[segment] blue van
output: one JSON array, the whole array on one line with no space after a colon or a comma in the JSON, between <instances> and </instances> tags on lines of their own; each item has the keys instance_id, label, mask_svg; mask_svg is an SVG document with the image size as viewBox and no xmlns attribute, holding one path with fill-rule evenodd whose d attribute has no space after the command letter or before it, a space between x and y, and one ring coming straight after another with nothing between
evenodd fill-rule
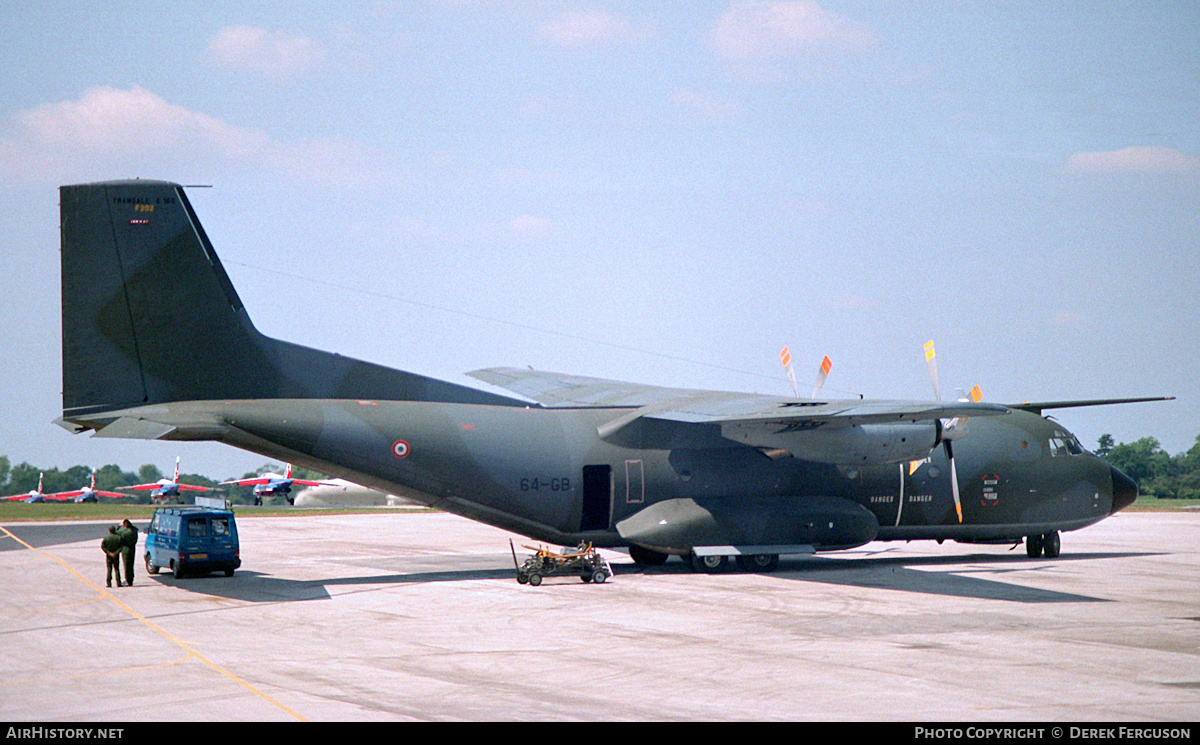
<instances>
[{"instance_id":1,"label":"blue van","mask_svg":"<svg viewBox=\"0 0 1200 745\"><path fill-rule=\"evenodd\" d=\"M239 543L236 522L232 511L200 507L174 507L159 509L154 513L145 538L145 563L148 574L157 574L161 568L169 567L177 578L190 573L205 574L221 569L230 577L241 564Z\"/></svg>"}]
</instances>

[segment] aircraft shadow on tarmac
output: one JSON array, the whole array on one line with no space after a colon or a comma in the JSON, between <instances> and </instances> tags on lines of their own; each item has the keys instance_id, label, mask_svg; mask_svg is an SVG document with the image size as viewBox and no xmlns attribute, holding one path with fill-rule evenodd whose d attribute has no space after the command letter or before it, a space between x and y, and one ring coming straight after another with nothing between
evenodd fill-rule
<instances>
[{"instance_id":1,"label":"aircraft shadow on tarmac","mask_svg":"<svg viewBox=\"0 0 1200 745\"><path fill-rule=\"evenodd\" d=\"M814 582L845 587L884 589L914 593L1027 603L1108 602L1105 598L1048 590L995 579L1002 574L1048 569L1063 562L1128 558L1156 555L1148 552L1067 553L1053 560L1037 561L1017 553L940 556L882 555L875 556L831 555L782 558L778 570L766 576L786 581ZM192 592L250 602L283 602L330 599L329 588L457 581L515 579L515 571L499 555L485 567L479 565L479 557L472 557L475 567L431 567L410 572L309 580L281 578L242 568L230 579L221 574L176 578L168 572L148 579ZM105 527L90 524L42 525L15 525L5 526L25 542L38 548L99 539ZM617 581L623 575L690 575L693 571L684 563L674 560L657 567L642 567L619 560L612 567ZM25 548L9 538L0 542L0 550ZM564 576L546 584L550 585L573 579ZM451 565L457 557L448 556L443 559Z\"/></svg>"},{"instance_id":2,"label":"aircraft shadow on tarmac","mask_svg":"<svg viewBox=\"0 0 1200 745\"><path fill-rule=\"evenodd\" d=\"M998 580L993 577L1016 572L1043 571L1063 562L1130 558L1155 554L1132 552L1096 552L1062 556L1052 561L1036 562L1022 555L972 555L928 557L898 556L842 558L813 557L782 559L778 571L763 576L784 581L814 582L851 588L882 589L913 593L1026 603L1111 602L1106 598L1051 590ZM153 581L201 594L251 602L286 602L331 599L330 589L398 585L418 583L515 580L515 572L511 567L495 566L486 568L436 569L398 573L306 580L281 578L241 568L232 579L219 573L177 579L168 573L151 577ZM676 560L658 567L643 567L619 561L613 564L614 580L634 575L662 576L663 581L675 581L670 575L694 576L691 568ZM547 582L548 589L560 582L579 582L572 576L563 576ZM738 573L730 571L727 578L734 582Z\"/></svg>"},{"instance_id":3,"label":"aircraft shadow on tarmac","mask_svg":"<svg viewBox=\"0 0 1200 745\"><path fill-rule=\"evenodd\" d=\"M152 581L191 592L248 602L264 602L269 603L320 600L326 600L332 597L328 588L349 588L379 585L395 585L449 581L466 581L508 579L515 577L513 569L472 569L433 571L307 580L281 578L240 568L231 579L219 573L203 576L190 576L179 578L167 573L151 577Z\"/></svg>"},{"instance_id":4,"label":"aircraft shadow on tarmac","mask_svg":"<svg viewBox=\"0 0 1200 745\"><path fill-rule=\"evenodd\" d=\"M1060 562L1145 556L1151 554L1131 552L1084 553L1061 556L1051 562L1036 562L1023 555L977 555L915 557L911 556L849 557L806 557L789 560L782 558L778 570L769 576L791 581L815 582L846 587L895 590L903 592L1027 603L1086 602L1108 602L1108 599L1033 587L980 576L1046 570Z\"/></svg>"}]
</instances>

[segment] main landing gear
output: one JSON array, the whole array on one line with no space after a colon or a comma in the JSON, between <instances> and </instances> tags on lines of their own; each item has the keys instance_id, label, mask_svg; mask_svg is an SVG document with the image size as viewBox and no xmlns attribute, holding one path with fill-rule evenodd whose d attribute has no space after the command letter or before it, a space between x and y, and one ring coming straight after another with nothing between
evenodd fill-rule
<instances>
[{"instance_id":1,"label":"main landing gear","mask_svg":"<svg viewBox=\"0 0 1200 745\"><path fill-rule=\"evenodd\" d=\"M1061 547L1060 536L1056 530L1045 534L1027 536L1025 540L1027 553L1030 558L1038 558L1043 555L1047 558L1057 558L1060 554Z\"/></svg>"},{"instance_id":2,"label":"main landing gear","mask_svg":"<svg viewBox=\"0 0 1200 745\"><path fill-rule=\"evenodd\" d=\"M779 563L779 556L775 554L756 554L752 555L739 555L732 557L738 569L743 572L766 573L775 571ZM689 564L694 571L702 573L717 573L725 570L730 566L730 557L709 555L699 556L692 552L687 558Z\"/></svg>"},{"instance_id":3,"label":"main landing gear","mask_svg":"<svg viewBox=\"0 0 1200 745\"><path fill-rule=\"evenodd\" d=\"M776 554L741 555L734 557L715 555L699 556L693 553L680 557L697 573L717 573L727 570L734 562L740 571L760 573L772 572L777 569L780 557ZM630 546L629 551L631 557L639 566L660 566L668 559L670 555L637 546Z\"/></svg>"}]
</instances>

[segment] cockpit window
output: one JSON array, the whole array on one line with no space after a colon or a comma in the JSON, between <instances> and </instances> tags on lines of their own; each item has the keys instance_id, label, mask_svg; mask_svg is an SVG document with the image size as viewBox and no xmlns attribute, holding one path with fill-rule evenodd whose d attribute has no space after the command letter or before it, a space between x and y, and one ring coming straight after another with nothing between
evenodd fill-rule
<instances>
[{"instance_id":1,"label":"cockpit window","mask_svg":"<svg viewBox=\"0 0 1200 745\"><path fill-rule=\"evenodd\" d=\"M1052 456L1082 455L1084 451L1080 444L1073 436L1067 435L1058 435L1049 438L1049 449Z\"/></svg>"}]
</instances>

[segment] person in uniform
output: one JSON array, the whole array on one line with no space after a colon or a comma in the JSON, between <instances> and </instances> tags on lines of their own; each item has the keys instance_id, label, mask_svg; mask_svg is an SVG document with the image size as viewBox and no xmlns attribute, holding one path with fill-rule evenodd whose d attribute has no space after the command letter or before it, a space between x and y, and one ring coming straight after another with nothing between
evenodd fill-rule
<instances>
[{"instance_id":1,"label":"person in uniform","mask_svg":"<svg viewBox=\"0 0 1200 745\"><path fill-rule=\"evenodd\" d=\"M112 580L115 572L118 587L122 586L119 560L122 550L122 542L115 525L109 527L109 533L102 538L101 547L106 556L106 583L108 587L112 587Z\"/></svg>"},{"instance_id":2,"label":"person in uniform","mask_svg":"<svg viewBox=\"0 0 1200 745\"><path fill-rule=\"evenodd\" d=\"M123 557L124 568L126 584L132 587L134 575L134 565L138 536L138 531L129 519L125 519L118 533L121 540L121 553Z\"/></svg>"}]
</instances>

